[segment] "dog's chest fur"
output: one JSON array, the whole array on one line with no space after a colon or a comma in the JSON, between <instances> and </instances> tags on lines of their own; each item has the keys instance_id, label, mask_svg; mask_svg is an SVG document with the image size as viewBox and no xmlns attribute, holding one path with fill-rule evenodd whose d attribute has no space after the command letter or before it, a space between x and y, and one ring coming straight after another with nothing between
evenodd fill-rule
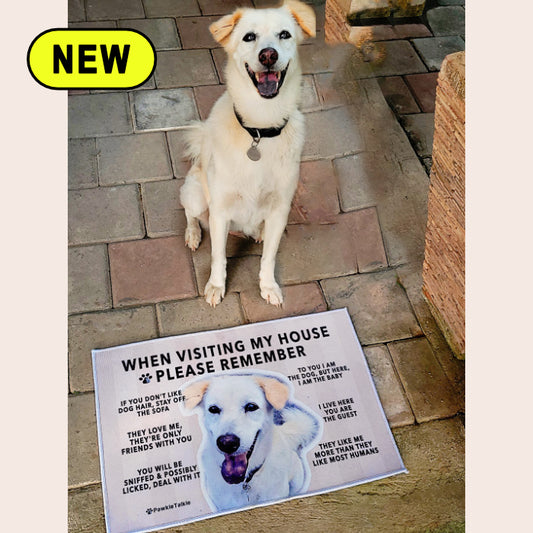
<instances>
[{"instance_id":1,"label":"dog's chest fur","mask_svg":"<svg viewBox=\"0 0 533 533\"><path fill-rule=\"evenodd\" d=\"M256 236L260 225L271 212L277 209L287 210L297 185L299 161L299 157L303 144L303 117L297 109L292 112L286 125L277 137L261 139L258 145L261 156L259 162L248 159L247 152L252 143L252 138L248 132L242 128L235 117L231 98L226 93L216 104L208 121L210 155L207 165L207 182L214 208L225 213L232 222L232 230L242 231L246 234ZM226 125L226 130L220 129L220 124Z\"/></svg>"}]
</instances>

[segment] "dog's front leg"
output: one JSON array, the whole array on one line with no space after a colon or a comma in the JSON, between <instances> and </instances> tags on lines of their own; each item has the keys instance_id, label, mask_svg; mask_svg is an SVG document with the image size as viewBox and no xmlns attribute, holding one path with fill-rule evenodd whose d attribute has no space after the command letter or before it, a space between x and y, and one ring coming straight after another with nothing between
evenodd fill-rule
<instances>
[{"instance_id":1,"label":"dog's front leg","mask_svg":"<svg viewBox=\"0 0 533 533\"><path fill-rule=\"evenodd\" d=\"M218 215L211 212L209 219L209 224L211 240L211 270L210 277L204 290L204 295L207 303L214 307L220 303L225 294L226 268L226 245L229 226L229 221Z\"/></svg>"},{"instance_id":2,"label":"dog's front leg","mask_svg":"<svg viewBox=\"0 0 533 533\"><path fill-rule=\"evenodd\" d=\"M261 295L267 302L277 306L281 306L283 299L281 290L275 279L275 260L280 241L285 228L288 213L273 212L265 221L264 228L264 239L259 278Z\"/></svg>"}]
</instances>

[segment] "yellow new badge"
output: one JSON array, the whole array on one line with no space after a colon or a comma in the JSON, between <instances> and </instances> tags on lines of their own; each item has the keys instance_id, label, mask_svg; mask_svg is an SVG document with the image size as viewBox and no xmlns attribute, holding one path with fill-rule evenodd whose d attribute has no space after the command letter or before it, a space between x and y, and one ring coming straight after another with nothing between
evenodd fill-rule
<instances>
[{"instance_id":1,"label":"yellow new badge","mask_svg":"<svg viewBox=\"0 0 533 533\"><path fill-rule=\"evenodd\" d=\"M146 36L136 30L122 29L51 29L42 33L34 39L29 48L27 56L28 67L35 80L43 86L54 89L125 89L139 87L150 77L156 67L156 54L154 46Z\"/></svg>"}]
</instances>

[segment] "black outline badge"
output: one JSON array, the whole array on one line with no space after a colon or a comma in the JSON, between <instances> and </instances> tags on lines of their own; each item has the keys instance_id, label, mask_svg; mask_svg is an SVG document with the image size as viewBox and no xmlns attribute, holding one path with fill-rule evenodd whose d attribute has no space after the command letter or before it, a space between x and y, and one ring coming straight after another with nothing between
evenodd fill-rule
<instances>
[{"instance_id":1,"label":"black outline badge","mask_svg":"<svg viewBox=\"0 0 533 533\"><path fill-rule=\"evenodd\" d=\"M138 30L129 28L121 28L117 29L113 28L52 28L42 32L32 40L27 52L26 59L27 66L30 73L34 80L42 86L49 89L56 90L121 90L134 89L141 86L148 81L153 74L157 65L157 53L154 45L150 39L145 34ZM132 86L105 87L97 86L91 86L83 87L79 86L73 87L56 87L48 85L39 80L33 72L30 65L30 53L35 43L44 35L56 31L83 32L100 32L104 31L115 32L133 32L139 34L148 42L152 49L154 58L153 66L149 74L142 82Z\"/></svg>"}]
</instances>

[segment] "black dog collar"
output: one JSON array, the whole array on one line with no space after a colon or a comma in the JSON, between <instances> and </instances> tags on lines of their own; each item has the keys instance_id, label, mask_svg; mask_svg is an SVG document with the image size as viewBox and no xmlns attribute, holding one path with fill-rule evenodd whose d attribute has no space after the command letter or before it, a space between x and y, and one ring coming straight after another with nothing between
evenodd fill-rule
<instances>
[{"instance_id":1,"label":"black dog collar","mask_svg":"<svg viewBox=\"0 0 533 533\"><path fill-rule=\"evenodd\" d=\"M240 115L234 107L234 112L237 119L242 128L248 132L252 138L252 144L246 153L249 159L253 161L258 161L261 157L261 153L258 148L258 144L262 138L270 138L278 136L286 125L289 119L285 118L283 125L279 127L263 128L251 128L244 125L242 117Z\"/></svg>"},{"instance_id":2,"label":"black dog collar","mask_svg":"<svg viewBox=\"0 0 533 533\"><path fill-rule=\"evenodd\" d=\"M234 112L237 119L239 123L250 135L253 139L262 138L270 138L274 137L279 136L281 132L288 122L288 118L285 119L283 125L279 127L261 128L251 128L244 125L243 120L241 116L234 107Z\"/></svg>"}]
</instances>

